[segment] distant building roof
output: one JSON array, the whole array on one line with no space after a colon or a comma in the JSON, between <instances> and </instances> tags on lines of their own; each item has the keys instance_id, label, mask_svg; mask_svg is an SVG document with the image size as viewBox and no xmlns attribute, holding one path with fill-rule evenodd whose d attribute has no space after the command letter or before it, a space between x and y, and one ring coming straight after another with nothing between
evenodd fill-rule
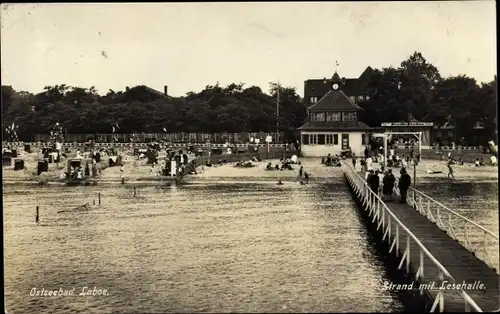
<instances>
[{"instance_id":1,"label":"distant building roof","mask_svg":"<svg viewBox=\"0 0 500 314\"><path fill-rule=\"evenodd\" d=\"M330 80L325 78L321 79L309 79L305 81L306 88L316 91L321 91L325 89L325 85L327 86L333 81L342 81L342 89L345 93L349 95L353 95L362 94L366 92L366 88L369 82L370 78L374 74L375 70L369 66L362 73L359 78L340 78L339 73L335 72Z\"/></svg>"},{"instance_id":2,"label":"distant building roof","mask_svg":"<svg viewBox=\"0 0 500 314\"><path fill-rule=\"evenodd\" d=\"M164 93L154 89L147 86L145 86L145 90L146 90L154 94L156 94L160 96L163 96L170 99L171 97L172 99L172 97L168 95L164 95L166 94Z\"/></svg>"},{"instance_id":3,"label":"distant building roof","mask_svg":"<svg viewBox=\"0 0 500 314\"><path fill-rule=\"evenodd\" d=\"M334 130L349 131L372 130L369 126L364 123L359 121L355 122L339 122L332 121L328 122L307 122L299 128L299 130L324 131L330 131Z\"/></svg>"},{"instance_id":4,"label":"distant building roof","mask_svg":"<svg viewBox=\"0 0 500 314\"><path fill-rule=\"evenodd\" d=\"M347 111L359 111L363 109L353 103L347 95L341 90L330 90L327 94L322 97L318 102L308 108L309 111L314 112L321 112L332 111L336 112Z\"/></svg>"}]
</instances>

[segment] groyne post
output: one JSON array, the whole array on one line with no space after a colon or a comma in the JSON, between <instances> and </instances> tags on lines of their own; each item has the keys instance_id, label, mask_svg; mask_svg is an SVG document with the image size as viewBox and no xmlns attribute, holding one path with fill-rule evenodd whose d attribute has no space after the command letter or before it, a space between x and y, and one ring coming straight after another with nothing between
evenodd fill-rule
<instances>
[{"instance_id":1,"label":"groyne post","mask_svg":"<svg viewBox=\"0 0 500 314\"><path fill-rule=\"evenodd\" d=\"M98 204L100 207L101 203L101 195L99 191L98 193Z\"/></svg>"},{"instance_id":2,"label":"groyne post","mask_svg":"<svg viewBox=\"0 0 500 314\"><path fill-rule=\"evenodd\" d=\"M137 190L135 186L134 189L134 195L132 196L136 197L137 193Z\"/></svg>"},{"instance_id":3,"label":"groyne post","mask_svg":"<svg viewBox=\"0 0 500 314\"><path fill-rule=\"evenodd\" d=\"M36 223L39 223L39 206L36 206L36 218L35 216Z\"/></svg>"}]
</instances>

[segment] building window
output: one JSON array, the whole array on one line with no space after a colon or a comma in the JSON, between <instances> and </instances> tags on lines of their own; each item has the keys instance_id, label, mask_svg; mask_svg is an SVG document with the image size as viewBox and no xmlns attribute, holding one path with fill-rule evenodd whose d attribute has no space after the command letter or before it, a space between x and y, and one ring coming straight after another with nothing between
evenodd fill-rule
<instances>
[{"instance_id":1,"label":"building window","mask_svg":"<svg viewBox=\"0 0 500 314\"><path fill-rule=\"evenodd\" d=\"M304 145L308 145L309 143L309 136L308 134L304 134L303 136L302 134L302 144Z\"/></svg>"},{"instance_id":2,"label":"building window","mask_svg":"<svg viewBox=\"0 0 500 314\"><path fill-rule=\"evenodd\" d=\"M363 96L358 96L357 98L357 102L361 102L363 100Z\"/></svg>"},{"instance_id":3,"label":"building window","mask_svg":"<svg viewBox=\"0 0 500 314\"><path fill-rule=\"evenodd\" d=\"M321 145L325 145L325 134L318 134L318 144Z\"/></svg>"},{"instance_id":4,"label":"building window","mask_svg":"<svg viewBox=\"0 0 500 314\"><path fill-rule=\"evenodd\" d=\"M341 121L341 114L338 112L335 112L331 113L326 113L326 121L330 122L333 121Z\"/></svg>"},{"instance_id":5,"label":"building window","mask_svg":"<svg viewBox=\"0 0 500 314\"><path fill-rule=\"evenodd\" d=\"M348 122L357 121L357 116L356 112L345 112L343 113L342 114L342 121Z\"/></svg>"},{"instance_id":6,"label":"building window","mask_svg":"<svg viewBox=\"0 0 500 314\"><path fill-rule=\"evenodd\" d=\"M317 135L315 134L309 134L309 144L316 144L318 143L317 139Z\"/></svg>"},{"instance_id":7,"label":"building window","mask_svg":"<svg viewBox=\"0 0 500 314\"><path fill-rule=\"evenodd\" d=\"M334 145L338 145L338 141L339 143L338 138L338 134L334 134L333 137L333 143Z\"/></svg>"},{"instance_id":8,"label":"building window","mask_svg":"<svg viewBox=\"0 0 500 314\"><path fill-rule=\"evenodd\" d=\"M325 120L325 113L311 113L311 120L309 121L318 122L324 122Z\"/></svg>"},{"instance_id":9,"label":"building window","mask_svg":"<svg viewBox=\"0 0 500 314\"><path fill-rule=\"evenodd\" d=\"M350 98L351 102L356 103L356 98L357 97L353 96L348 97Z\"/></svg>"},{"instance_id":10,"label":"building window","mask_svg":"<svg viewBox=\"0 0 500 314\"><path fill-rule=\"evenodd\" d=\"M342 134L342 150L347 150L349 147L349 134Z\"/></svg>"},{"instance_id":11,"label":"building window","mask_svg":"<svg viewBox=\"0 0 500 314\"><path fill-rule=\"evenodd\" d=\"M313 97L310 97L310 103L313 104L317 103L318 99L319 98L315 96L311 96Z\"/></svg>"},{"instance_id":12,"label":"building window","mask_svg":"<svg viewBox=\"0 0 500 314\"><path fill-rule=\"evenodd\" d=\"M365 96L365 100L368 101L370 98L370 96Z\"/></svg>"},{"instance_id":13,"label":"building window","mask_svg":"<svg viewBox=\"0 0 500 314\"><path fill-rule=\"evenodd\" d=\"M327 134L326 137L326 145L332 145L333 143L333 135L331 134Z\"/></svg>"}]
</instances>

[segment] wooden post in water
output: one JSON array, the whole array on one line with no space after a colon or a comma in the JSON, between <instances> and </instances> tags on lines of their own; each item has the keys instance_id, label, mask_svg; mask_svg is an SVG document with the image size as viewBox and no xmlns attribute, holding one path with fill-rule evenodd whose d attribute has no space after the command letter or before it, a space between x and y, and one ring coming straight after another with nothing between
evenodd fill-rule
<instances>
[{"instance_id":1,"label":"wooden post in water","mask_svg":"<svg viewBox=\"0 0 500 314\"><path fill-rule=\"evenodd\" d=\"M36 218L35 216L36 223L39 223L39 206L36 206Z\"/></svg>"},{"instance_id":2,"label":"wooden post in water","mask_svg":"<svg viewBox=\"0 0 500 314\"><path fill-rule=\"evenodd\" d=\"M99 191L98 193L98 204L100 207L101 203L101 196Z\"/></svg>"}]
</instances>

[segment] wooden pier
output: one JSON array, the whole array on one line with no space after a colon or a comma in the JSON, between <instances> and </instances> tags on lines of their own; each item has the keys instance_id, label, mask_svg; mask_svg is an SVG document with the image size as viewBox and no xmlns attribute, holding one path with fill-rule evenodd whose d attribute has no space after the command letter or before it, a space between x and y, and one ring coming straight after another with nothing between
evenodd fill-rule
<instances>
[{"instance_id":1,"label":"wooden pier","mask_svg":"<svg viewBox=\"0 0 500 314\"><path fill-rule=\"evenodd\" d=\"M408 274L413 276L417 284L414 288L419 290L420 294L426 294L431 301L428 308L429 312L494 311L500 309L500 292L499 288L500 278L496 269L477 257L475 253L459 242L451 227L447 230L441 227L445 224L437 218L433 221L423 214L423 210L414 204L410 205L397 203L385 203L374 193L370 189L363 178L351 167L344 162L343 169L345 178L362 207L361 210L365 211L382 236L382 241L387 241L390 248L389 253L401 258L398 269L402 269Z\"/></svg>"}]
</instances>

